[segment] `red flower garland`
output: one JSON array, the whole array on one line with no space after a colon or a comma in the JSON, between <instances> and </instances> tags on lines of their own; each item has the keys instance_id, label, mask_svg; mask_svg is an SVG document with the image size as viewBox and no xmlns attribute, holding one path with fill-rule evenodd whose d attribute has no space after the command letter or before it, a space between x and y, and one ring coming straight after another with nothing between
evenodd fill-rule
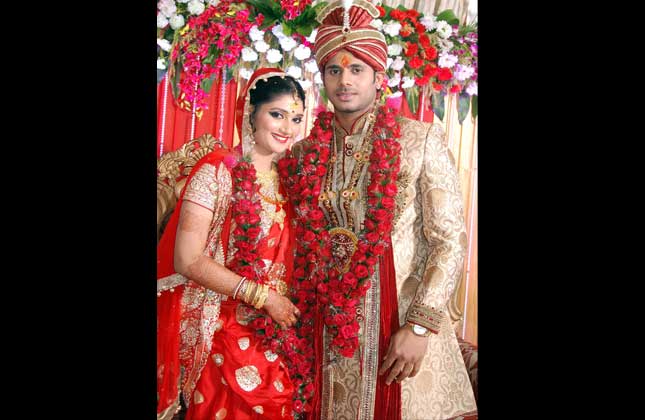
<instances>
[{"instance_id":1,"label":"red flower garland","mask_svg":"<svg viewBox=\"0 0 645 420\"><path fill-rule=\"evenodd\" d=\"M297 334L302 337L312 337L314 312L317 303L322 306L324 322L332 337L332 348L345 357L352 357L358 346L358 324L355 309L370 287L369 277L373 274L378 259L389 245L395 206L394 197L397 192L396 182L400 164L400 145L396 139L401 136L400 127L395 117L395 111L387 107L380 107L376 116L372 134L372 151L370 155L370 183L368 187L367 208L363 229L358 236L359 240L348 271L341 275L335 270L329 270L328 265L331 254L331 245L328 232L333 226L327 224L317 203L330 154L330 146L333 130L332 124L333 112L324 112L319 114L309 137L303 147L301 163L289 155L279 162L280 177L286 180L286 186L299 218L296 229L295 289L294 301L302 313Z\"/></svg>"},{"instance_id":2,"label":"red flower garland","mask_svg":"<svg viewBox=\"0 0 645 420\"><path fill-rule=\"evenodd\" d=\"M242 160L231 169L233 182L232 205L232 217L237 226L233 231L234 243L237 250L229 267L234 272L262 284L268 283L268 279L264 269L264 263L257 251L257 245L261 231L260 224L260 213L262 209L259 196L259 186L256 182L256 170L250 162ZM313 349L307 345L307 340L297 335L297 331L292 328L284 329L263 311L257 311L257 316L252 322L256 334L273 352L282 354L286 362L290 377L298 389L294 396L293 410L301 414L305 409L306 403L313 395L313 384L304 383L304 379L311 369L310 362L313 358Z\"/></svg>"}]
</instances>

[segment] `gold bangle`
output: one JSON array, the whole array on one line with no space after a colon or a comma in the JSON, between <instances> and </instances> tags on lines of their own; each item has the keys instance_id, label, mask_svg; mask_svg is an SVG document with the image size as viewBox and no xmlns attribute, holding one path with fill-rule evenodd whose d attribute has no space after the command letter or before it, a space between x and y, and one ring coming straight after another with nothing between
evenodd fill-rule
<instances>
[{"instance_id":1,"label":"gold bangle","mask_svg":"<svg viewBox=\"0 0 645 420\"><path fill-rule=\"evenodd\" d=\"M259 293L259 297L255 305L253 306L257 309L261 309L264 305L265 302L268 297L269 291L269 286L265 284L261 286L261 292Z\"/></svg>"},{"instance_id":2,"label":"gold bangle","mask_svg":"<svg viewBox=\"0 0 645 420\"><path fill-rule=\"evenodd\" d=\"M258 285L255 281L250 281L249 280L247 289L243 300L248 304L251 305L257 293Z\"/></svg>"}]
</instances>

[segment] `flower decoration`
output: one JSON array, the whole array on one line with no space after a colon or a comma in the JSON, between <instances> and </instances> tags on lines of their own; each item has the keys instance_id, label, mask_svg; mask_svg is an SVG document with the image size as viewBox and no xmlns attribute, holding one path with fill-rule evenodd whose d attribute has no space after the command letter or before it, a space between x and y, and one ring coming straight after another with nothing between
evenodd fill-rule
<instances>
[{"instance_id":1,"label":"flower decoration","mask_svg":"<svg viewBox=\"0 0 645 420\"><path fill-rule=\"evenodd\" d=\"M173 86L173 95L183 109L194 109L199 117L205 106L205 100L212 85L225 65L229 81L232 77L248 79L256 68L269 66L291 69L289 74L298 75L297 67L301 69L297 79L304 89L318 86L321 97L325 98L322 80L312 52L318 25L315 16L326 3L322 1L302 0L158 0L157 8L158 81L167 71ZM385 35L388 51L386 96L393 99L392 103L400 103L404 93L411 111L416 114L421 93L431 100L434 113L443 120L445 95L456 95L458 99L458 119L461 124L470 111L473 117L477 117L478 65L477 24L461 25L451 10L444 11L435 16L402 7L377 6L381 16L371 24Z\"/></svg>"}]
</instances>

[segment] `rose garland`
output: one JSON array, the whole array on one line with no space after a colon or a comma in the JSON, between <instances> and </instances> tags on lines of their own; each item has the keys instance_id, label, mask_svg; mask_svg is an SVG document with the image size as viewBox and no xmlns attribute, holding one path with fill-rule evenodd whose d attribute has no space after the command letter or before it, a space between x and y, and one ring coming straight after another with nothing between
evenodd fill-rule
<instances>
[{"instance_id":1,"label":"rose garland","mask_svg":"<svg viewBox=\"0 0 645 420\"><path fill-rule=\"evenodd\" d=\"M296 229L297 242L294 277L296 290L294 301L302 313L298 329L298 336L312 337L316 304L321 305L324 322L332 338L332 348L344 357L352 357L358 346L359 325L356 316L356 307L370 287L370 278L379 259L389 245L395 206L396 184L400 163L400 145L396 139L401 136L400 126L392 109L384 106L378 109L372 133L372 149L369 168L370 182L367 191L367 208L363 231L359 232L357 248L352 258L349 270L342 275L328 267L331 254L331 245L328 230L333 227L327 224L318 205L322 182L326 174L333 128L332 124L333 112L324 112L319 114L309 137L303 145L301 163L289 154L279 162L280 175L284 180L299 219Z\"/></svg>"},{"instance_id":2,"label":"rose garland","mask_svg":"<svg viewBox=\"0 0 645 420\"><path fill-rule=\"evenodd\" d=\"M257 245L261 231L260 224L260 213L262 209L259 196L259 186L256 181L256 171L252 163L242 159L232 169L233 192L232 197L232 216L237 226L233 231L234 244L237 250L229 267L233 272L263 284L269 283L264 268L265 266L257 251ZM284 356L291 379L297 387L297 391L294 395L293 410L301 414L305 409L305 404L313 395L313 384L303 381L311 368L309 360L313 360L313 349L307 345L307 340L297 335L297 331L292 328L284 329L263 311L257 311L256 316L252 323L256 334L272 352L279 353Z\"/></svg>"}]
</instances>

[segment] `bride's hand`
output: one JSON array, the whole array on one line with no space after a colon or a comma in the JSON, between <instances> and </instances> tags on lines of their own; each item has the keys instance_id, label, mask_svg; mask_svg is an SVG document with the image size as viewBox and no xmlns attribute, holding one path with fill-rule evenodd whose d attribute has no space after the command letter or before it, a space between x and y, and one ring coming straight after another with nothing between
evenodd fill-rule
<instances>
[{"instance_id":1,"label":"bride's hand","mask_svg":"<svg viewBox=\"0 0 645 420\"><path fill-rule=\"evenodd\" d=\"M263 307L273 320L284 328L290 327L295 324L300 313L297 307L286 297L280 295L270 288L268 296Z\"/></svg>"}]
</instances>

